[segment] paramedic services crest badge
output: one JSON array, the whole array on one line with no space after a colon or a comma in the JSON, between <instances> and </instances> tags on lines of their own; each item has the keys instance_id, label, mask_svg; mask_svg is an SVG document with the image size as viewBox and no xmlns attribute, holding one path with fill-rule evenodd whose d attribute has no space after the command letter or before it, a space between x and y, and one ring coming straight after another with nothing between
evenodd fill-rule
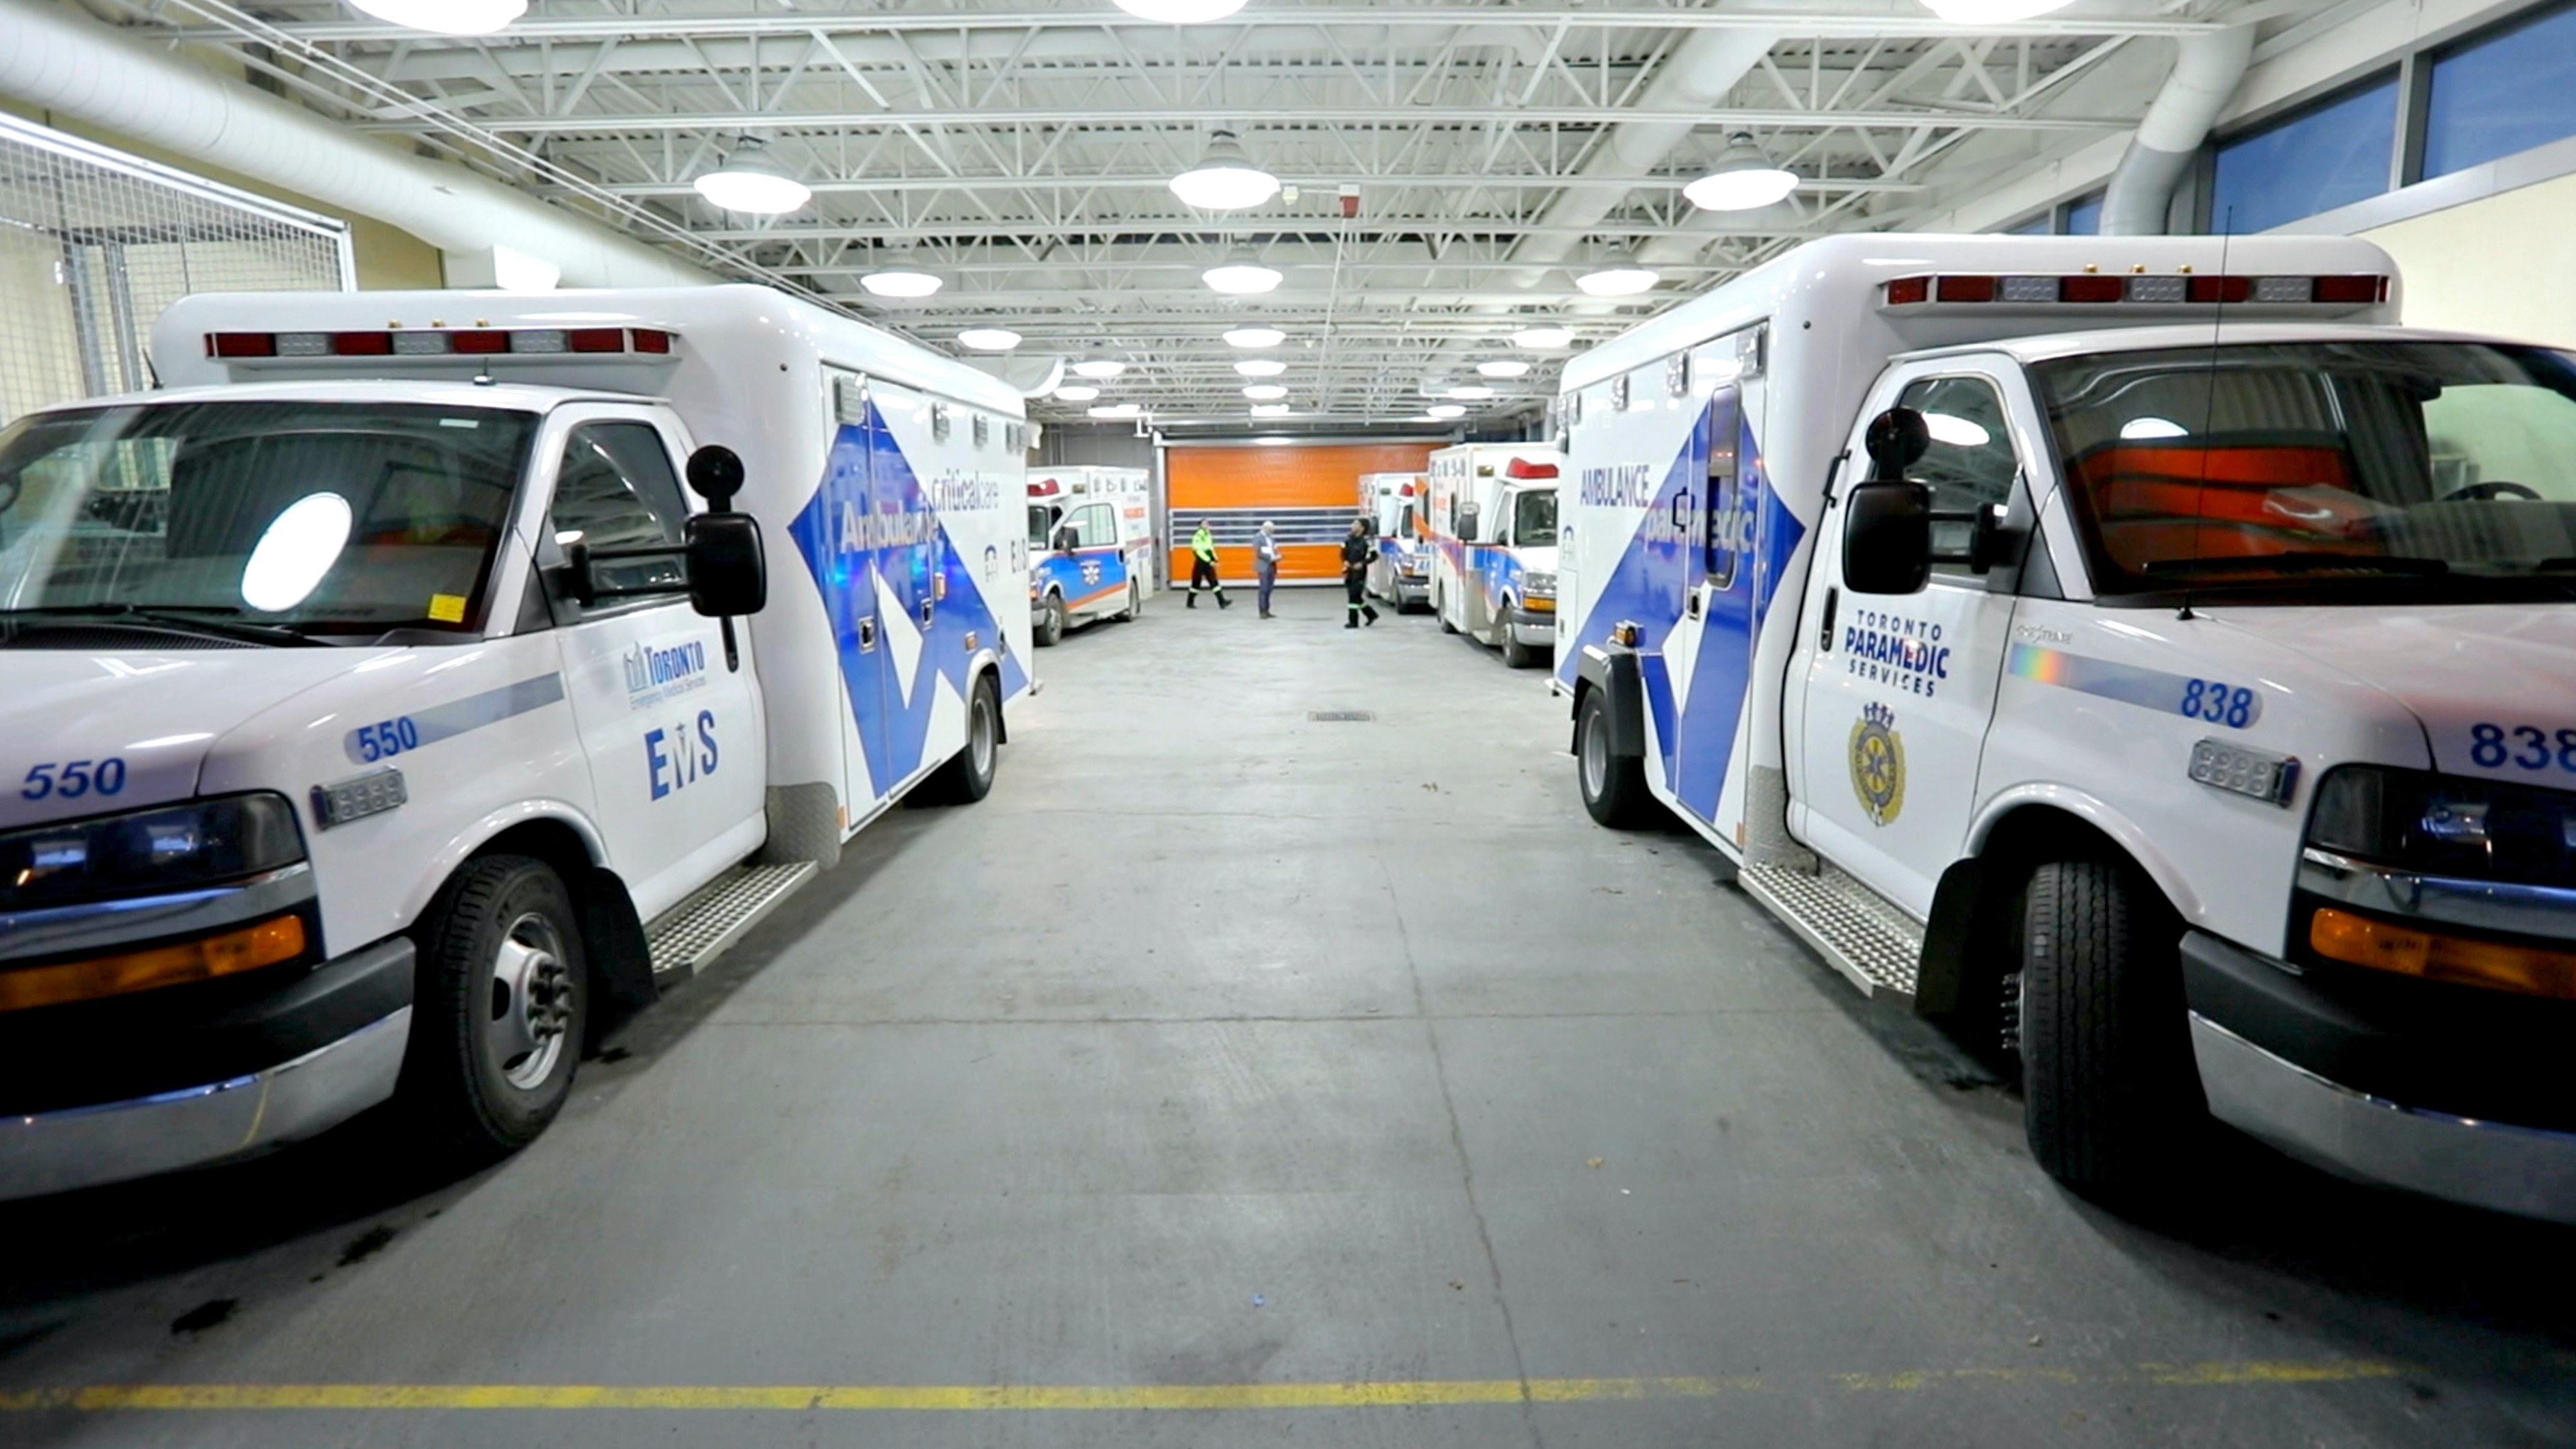
<instances>
[{"instance_id":1,"label":"paramedic services crest badge","mask_svg":"<svg viewBox=\"0 0 2576 1449\"><path fill-rule=\"evenodd\" d=\"M1904 802L1905 760L1901 736L1895 729L1895 711L1883 703L1868 703L1850 735L1849 765L1854 792L1868 817L1878 826L1890 824L1901 812Z\"/></svg>"}]
</instances>

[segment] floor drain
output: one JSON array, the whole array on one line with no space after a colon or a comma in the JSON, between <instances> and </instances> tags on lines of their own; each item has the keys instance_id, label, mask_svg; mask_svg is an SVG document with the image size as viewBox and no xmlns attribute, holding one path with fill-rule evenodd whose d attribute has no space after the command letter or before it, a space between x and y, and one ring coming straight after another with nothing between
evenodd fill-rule
<instances>
[{"instance_id":1,"label":"floor drain","mask_svg":"<svg viewBox=\"0 0 2576 1449\"><path fill-rule=\"evenodd\" d=\"M1364 710L1321 710L1308 712L1308 720L1316 722L1366 722L1375 720L1373 712Z\"/></svg>"}]
</instances>

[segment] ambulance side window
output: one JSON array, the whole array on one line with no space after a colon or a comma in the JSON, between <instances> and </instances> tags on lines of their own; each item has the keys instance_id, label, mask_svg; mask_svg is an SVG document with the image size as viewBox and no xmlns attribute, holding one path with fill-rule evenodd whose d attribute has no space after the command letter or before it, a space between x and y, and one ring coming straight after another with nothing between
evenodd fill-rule
<instances>
[{"instance_id":1,"label":"ambulance side window","mask_svg":"<svg viewBox=\"0 0 2576 1449\"><path fill-rule=\"evenodd\" d=\"M2019 472L2003 401L1994 384L1981 376L1923 378L1907 386L1898 402L1924 415L1932 439L1925 454L1909 473L1933 489L1932 508L1937 511L1965 511L1983 505L2007 503ZM1950 552L1965 550L1968 525L1946 523L1935 526L1935 550ZM1935 564L1936 573L1974 577L1973 570L1963 563Z\"/></svg>"},{"instance_id":2,"label":"ambulance side window","mask_svg":"<svg viewBox=\"0 0 2576 1449\"><path fill-rule=\"evenodd\" d=\"M1104 504L1091 504L1083 507L1074 514L1069 526L1074 535L1074 546L1080 548L1105 547L1117 542L1112 508Z\"/></svg>"},{"instance_id":3,"label":"ambulance side window","mask_svg":"<svg viewBox=\"0 0 2576 1449\"><path fill-rule=\"evenodd\" d=\"M568 439L555 491L550 523L558 544L582 542L593 549L672 546L681 542L686 510L677 476L658 432L644 422L601 422L580 426ZM687 585L683 568L676 559L599 562L593 570L604 584L663 586L678 594Z\"/></svg>"}]
</instances>

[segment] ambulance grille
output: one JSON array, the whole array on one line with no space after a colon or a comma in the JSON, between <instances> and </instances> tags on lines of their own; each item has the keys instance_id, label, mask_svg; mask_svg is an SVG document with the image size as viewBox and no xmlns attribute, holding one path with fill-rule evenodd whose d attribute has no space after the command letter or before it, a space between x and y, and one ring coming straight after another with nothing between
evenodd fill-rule
<instances>
[{"instance_id":1,"label":"ambulance grille","mask_svg":"<svg viewBox=\"0 0 2576 1449\"><path fill-rule=\"evenodd\" d=\"M1868 996L1888 995L1909 1004L1915 995L1924 933L1901 909L1848 874L1829 867L1817 875L1777 865L1748 864L1738 873L1741 886L1780 918Z\"/></svg>"},{"instance_id":2,"label":"ambulance grille","mask_svg":"<svg viewBox=\"0 0 2576 1449\"><path fill-rule=\"evenodd\" d=\"M818 872L812 861L777 865L736 867L698 890L646 928L654 978L667 982L682 979L705 967Z\"/></svg>"}]
</instances>

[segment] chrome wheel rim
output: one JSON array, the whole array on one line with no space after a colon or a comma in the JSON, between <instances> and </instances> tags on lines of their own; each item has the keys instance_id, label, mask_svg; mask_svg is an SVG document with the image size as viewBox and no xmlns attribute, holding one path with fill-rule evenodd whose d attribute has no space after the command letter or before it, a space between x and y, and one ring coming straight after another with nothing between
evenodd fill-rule
<instances>
[{"instance_id":1,"label":"chrome wheel rim","mask_svg":"<svg viewBox=\"0 0 2576 1449\"><path fill-rule=\"evenodd\" d=\"M1586 715L1582 741L1581 772L1587 798L1600 799L1606 787L1607 765L1607 748L1599 715L1595 713Z\"/></svg>"},{"instance_id":2,"label":"chrome wheel rim","mask_svg":"<svg viewBox=\"0 0 2576 1449\"><path fill-rule=\"evenodd\" d=\"M520 914L507 928L492 961L485 1036L492 1060L510 1085L523 1091L537 1088L552 1074L564 1050L573 1014L575 985L556 926L541 913Z\"/></svg>"},{"instance_id":3,"label":"chrome wheel rim","mask_svg":"<svg viewBox=\"0 0 2576 1449\"><path fill-rule=\"evenodd\" d=\"M975 770L979 777L989 775L992 769L994 752L994 735L990 705L979 690L970 721L970 747Z\"/></svg>"}]
</instances>

